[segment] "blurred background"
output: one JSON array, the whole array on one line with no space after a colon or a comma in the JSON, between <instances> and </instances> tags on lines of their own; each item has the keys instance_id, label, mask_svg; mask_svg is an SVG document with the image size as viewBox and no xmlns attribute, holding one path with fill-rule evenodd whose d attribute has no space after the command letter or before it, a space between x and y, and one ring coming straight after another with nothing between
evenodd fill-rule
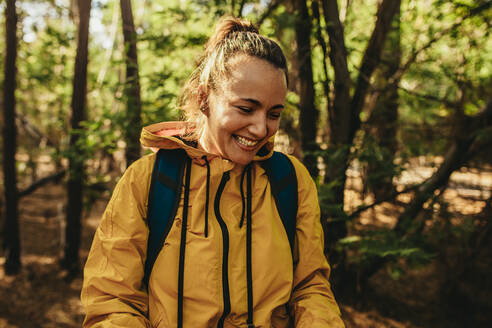
<instances>
[{"instance_id":1,"label":"blurred background","mask_svg":"<svg viewBox=\"0 0 492 328\"><path fill-rule=\"evenodd\" d=\"M332 285L348 327L489 327L492 323L492 221L492 0L262 0L258 1L100 0L0 0L0 43L2 130L1 158L0 239L0 327L81 327L84 312L79 299L82 278L81 271L100 217L116 183L126 167L146 152L138 144L141 126L155 122L181 119L176 100L218 18L227 13L247 18L259 26L262 33L280 42L289 61L289 92L277 139L277 148L301 158L318 185L327 256L332 266Z\"/></svg>"}]
</instances>

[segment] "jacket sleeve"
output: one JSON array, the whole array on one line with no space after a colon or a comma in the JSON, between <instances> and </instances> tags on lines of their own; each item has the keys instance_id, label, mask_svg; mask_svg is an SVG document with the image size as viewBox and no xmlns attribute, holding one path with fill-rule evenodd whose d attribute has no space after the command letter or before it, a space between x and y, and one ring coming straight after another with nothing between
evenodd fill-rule
<instances>
[{"instance_id":1,"label":"jacket sleeve","mask_svg":"<svg viewBox=\"0 0 492 328\"><path fill-rule=\"evenodd\" d=\"M83 328L128 327L152 327L146 316L148 311L148 296L146 290L142 285L143 271L147 248L148 230L145 220L147 209L147 200L154 156L145 156L130 166L118 183L96 231L84 270L84 277L81 298L86 311L86 316Z\"/></svg>"},{"instance_id":2,"label":"jacket sleeve","mask_svg":"<svg viewBox=\"0 0 492 328\"><path fill-rule=\"evenodd\" d=\"M298 184L298 213L296 227L296 245L294 257L297 262L294 273L294 283L293 292L290 303L290 311L297 328L335 328L344 327L339 308L334 298L329 282L330 268L323 251L323 233L320 221L320 212L316 187L306 168L296 158L290 157L296 169Z\"/></svg>"}]
</instances>

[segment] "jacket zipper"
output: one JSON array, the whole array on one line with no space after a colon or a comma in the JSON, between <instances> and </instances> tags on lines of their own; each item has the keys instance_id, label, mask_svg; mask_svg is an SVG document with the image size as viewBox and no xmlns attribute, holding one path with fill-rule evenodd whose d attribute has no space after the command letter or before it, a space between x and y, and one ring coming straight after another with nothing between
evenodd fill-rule
<instances>
[{"instance_id":1,"label":"jacket zipper","mask_svg":"<svg viewBox=\"0 0 492 328\"><path fill-rule=\"evenodd\" d=\"M228 316L231 310L230 295L228 277L228 263L229 241L229 235L228 231L227 226L221 216L220 211L220 199L224 189L227 182L230 178L229 172L225 172L222 177L216 195L214 203L214 207L215 215L222 231L223 249L222 274L223 299L224 305L223 313L218 322L218 328L223 328L225 318Z\"/></svg>"}]
</instances>

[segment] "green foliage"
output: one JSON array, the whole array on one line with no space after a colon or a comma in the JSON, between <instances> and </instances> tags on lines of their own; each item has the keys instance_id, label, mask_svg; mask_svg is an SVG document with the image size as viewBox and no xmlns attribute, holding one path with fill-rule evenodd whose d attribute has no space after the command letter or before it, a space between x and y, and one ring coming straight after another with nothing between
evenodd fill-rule
<instances>
[{"instance_id":1,"label":"green foliage","mask_svg":"<svg viewBox=\"0 0 492 328\"><path fill-rule=\"evenodd\" d=\"M481 1L433 1L432 5L436 10L429 11L426 5L415 1L407 4L402 10L402 46L404 51L403 62L415 51L425 46L431 39L436 38L434 43L419 54L414 65L410 66L401 83L402 87L412 93L400 92L400 138L405 144L405 149L411 156L429 154L442 154L447 146L446 137L452 136L453 132L451 122L457 110L451 104L461 104L467 114L472 114L477 112L492 90L490 79L492 71L492 62L491 53L483 50L492 47L492 38L490 38L490 20L492 16L490 9L472 18L468 18L455 28L449 28L469 15L471 9L485 2Z\"/></svg>"},{"instance_id":2,"label":"green foliage","mask_svg":"<svg viewBox=\"0 0 492 328\"><path fill-rule=\"evenodd\" d=\"M323 217L327 215L327 222L344 221L348 220L348 217L342 206L334 201L336 198L336 188L343 182L340 180L335 180L327 183L322 184L318 186L318 197L321 211Z\"/></svg>"},{"instance_id":3,"label":"green foliage","mask_svg":"<svg viewBox=\"0 0 492 328\"><path fill-rule=\"evenodd\" d=\"M338 243L340 248L354 253L352 260L364 264L375 258L390 258L392 274L396 278L401 272L400 259L413 263L426 263L435 252L428 247L430 237L419 233L413 238L399 239L391 230L355 231L358 220L349 221L338 192L345 182L343 168L350 164L352 169L361 170L374 163L383 163L380 171L365 178L365 184L401 174L409 160L417 156L439 156L444 154L455 133L456 107L473 116L482 108L492 92L492 52L491 11L486 11L451 28L466 17L474 7L486 1L459 0L403 1L401 13L401 31L402 65L416 57L399 79L397 153L390 154L368 134L358 133L354 145L330 145L328 103L323 83L328 82L333 96L334 88L334 71L328 58L325 63L321 47L313 32L311 36L313 69L317 107L320 111L319 131L320 151L316 153L327 167L341 171L337 179L330 181L317 180L321 212L330 221L344 221L352 232ZM43 153L51 153L55 162L61 162L61 158L77 158L88 162L87 186L109 183L109 175L92 164L104 158L110 158L124 149L123 136L128 127L125 111L124 83L125 75L124 50L118 1L94 1L89 48L87 107L88 116L80 130L69 132L69 119L76 40L76 28L70 12L70 1L20 1L17 110L43 134L42 142L32 136L25 127L20 127L19 152L36 156ZM238 2L216 1L147 0L133 3L137 37L143 125L179 118L178 96L219 16L238 9ZM274 10L261 26L261 32L278 41L283 48L289 63L289 89L281 127L293 139L298 138L298 76L295 61L295 16L289 3L285 2ZM359 73L359 66L374 25L378 1L338 1L348 53L349 72L353 83ZM247 1L246 17L255 22L264 11L268 1ZM456 238L467 239L472 226L465 221L457 225ZM490 143L491 129L487 128L469 132L484 143ZM75 148L67 148L70 133L79 137ZM371 124L365 120L370 114L367 105L361 114L364 124ZM321 17L321 30L327 44L326 24ZM367 103L380 91L373 85ZM87 203L98 194L90 187ZM0 66L3 72L4 52L0 50ZM5 49L4 38L0 38L0 49ZM325 75L323 63L328 67L328 81ZM350 153L349 163L344 163L346 153ZM394 154L396 161L384 161ZM2 14L0 24L5 24Z\"/></svg>"},{"instance_id":4,"label":"green foliage","mask_svg":"<svg viewBox=\"0 0 492 328\"><path fill-rule=\"evenodd\" d=\"M420 235L410 238L402 238L396 234L393 230L387 229L380 229L372 231L364 231L364 235L352 235L339 240L337 247L339 251L344 250L350 251L349 262L360 264L362 268L370 263L374 263L374 259L385 258L390 263L389 267L392 277L397 279L403 270L402 264L406 264L412 266L420 266L426 264L435 257L435 253L427 246L427 242Z\"/></svg>"}]
</instances>

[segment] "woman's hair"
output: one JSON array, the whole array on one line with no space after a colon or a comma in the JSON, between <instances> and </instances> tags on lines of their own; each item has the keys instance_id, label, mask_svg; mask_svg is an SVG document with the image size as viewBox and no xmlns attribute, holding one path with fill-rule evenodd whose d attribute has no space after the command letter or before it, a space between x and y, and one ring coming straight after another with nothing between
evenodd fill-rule
<instances>
[{"instance_id":1,"label":"woman's hair","mask_svg":"<svg viewBox=\"0 0 492 328\"><path fill-rule=\"evenodd\" d=\"M263 59L280 69L284 72L287 82L287 66L286 59L279 45L274 41L260 34L258 30L251 22L241 19L233 17L222 17L216 25L215 31L205 45L204 52L197 62L196 66L189 79L185 85L179 100L179 104L184 113L186 121L194 123L195 129L189 136L190 140L199 137L204 124L204 115L201 114L200 107L205 100L201 98L200 89L208 94L209 90L215 90L220 83L228 78L229 73L228 61L235 56L242 54Z\"/></svg>"}]
</instances>

